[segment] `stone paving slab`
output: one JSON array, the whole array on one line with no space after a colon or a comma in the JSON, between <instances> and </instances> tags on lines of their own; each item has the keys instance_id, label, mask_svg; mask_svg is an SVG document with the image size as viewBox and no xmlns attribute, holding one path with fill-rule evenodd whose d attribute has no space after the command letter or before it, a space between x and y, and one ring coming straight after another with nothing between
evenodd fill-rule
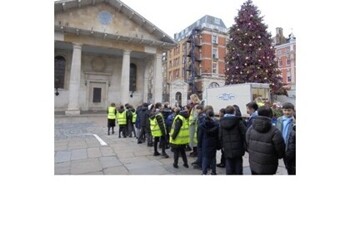
<instances>
[{"instance_id":1,"label":"stone paving slab","mask_svg":"<svg viewBox=\"0 0 350 250\"><path fill-rule=\"evenodd\" d=\"M86 159L84 160L72 161L71 166L71 174L82 174L86 173L97 172L102 171L102 167L98 159Z\"/></svg>"},{"instance_id":2,"label":"stone paving slab","mask_svg":"<svg viewBox=\"0 0 350 250\"><path fill-rule=\"evenodd\" d=\"M112 156L103 156L105 157L100 157L99 160L103 169L112 167L116 167L124 165L120 162L121 161L116 158L118 157Z\"/></svg>"},{"instance_id":3,"label":"stone paving slab","mask_svg":"<svg viewBox=\"0 0 350 250\"><path fill-rule=\"evenodd\" d=\"M54 173L58 175L63 175L70 174L70 170L71 168L70 163L71 165L70 161L65 161L67 162L56 163L55 166Z\"/></svg>"},{"instance_id":4,"label":"stone paving slab","mask_svg":"<svg viewBox=\"0 0 350 250\"><path fill-rule=\"evenodd\" d=\"M87 149L87 153L89 158L96 158L101 156L102 155L99 147L92 147Z\"/></svg>"},{"instance_id":5,"label":"stone paving slab","mask_svg":"<svg viewBox=\"0 0 350 250\"><path fill-rule=\"evenodd\" d=\"M115 153L112 148L104 146L105 147L101 147L100 149L102 156L114 156L115 154Z\"/></svg>"},{"instance_id":6,"label":"stone paving slab","mask_svg":"<svg viewBox=\"0 0 350 250\"><path fill-rule=\"evenodd\" d=\"M55 162L63 162L70 161L71 157L71 152L69 151L58 151L57 153L56 151L55 158Z\"/></svg>"},{"instance_id":7,"label":"stone paving slab","mask_svg":"<svg viewBox=\"0 0 350 250\"><path fill-rule=\"evenodd\" d=\"M122 167L112 167L103 169L103 173L106 175L128 175L129 173L129 172L125 167L121 166Z\"/></svg>"},{"instance_id":8,"label":"stone paving slab","mask_svg":"<svg viewBox=\"0 0 350 250\"><path fill-rule=\"evenodd\" d=\"M71 161L78 160L87 159L87 150L85 149L74 149L76 150L72 150Z\"/></svg>"}]
</instances>

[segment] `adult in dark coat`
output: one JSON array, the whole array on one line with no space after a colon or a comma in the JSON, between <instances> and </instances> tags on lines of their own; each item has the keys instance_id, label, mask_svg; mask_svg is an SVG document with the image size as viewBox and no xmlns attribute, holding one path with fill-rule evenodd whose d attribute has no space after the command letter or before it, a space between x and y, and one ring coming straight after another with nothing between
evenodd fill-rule
<instances>
[{"instance_id":1,"label":"adult in dark coat","mask_svg":"<svg viewBox=\"0 0 350 250\"><path fill-rule=\"evenodd\" d=\"M210 110L206 112L206 116L203 122L199 125L198 132L198 148L201 148L202 161L202 174L205 175L207 174L209 167L211 170L211 174L216 176L216 152L220 145L219 138L219 125L214 116L214 111Z\"/></svg>"},{"instance_id":2,"label":"adult in dark coat","mask_svg":"<svg viewBox=\"0 0 350 250\"><path fill-rule=\"evenodd\" d=\"M278 159L283 158L285 151L285 145L284 140L280 131L276 127L272 125L272 109L266 106L258 108L258 115L253 122L252 126L248 130L246 134L246 139L247 147L249 154L249 159L250 167L252 174L269 175L275 174L277 170L278 166Z\"/></svg>"},{"instance_id":3,"label":"adult in dark coat","mask_svg":"<svg viewBox=\"0 0 350 250\"><path fill-rule=\"evenodd\" d=\"M141 129L140 133L138 137L138 141L137 143L139 144L145 141L147 137L147 135L150 135L146 132L150 129L148 127L147 129L148 119L149 116L147 115L148 111L148 104L146 103L144 103L139 111L136 118L140 120L139 125L140 123L140 129Z\"/></svg>"},{"instance_id":4,"label":"adult in dark coat","mask_svg":"<svg viewBox=\"0 0 350 250\"><path fill-rule=\"evenodd\" d=\"M242 120L234 115L235 110L233 106L227 106L225 110L225 115L220 121L220 125L219 136L221 144L222 149L223 149L226 161L225 163L226 173L228 175L243 175L243 156L245 153L245 138L246 128Z\"/></svg>"}]
</instances>

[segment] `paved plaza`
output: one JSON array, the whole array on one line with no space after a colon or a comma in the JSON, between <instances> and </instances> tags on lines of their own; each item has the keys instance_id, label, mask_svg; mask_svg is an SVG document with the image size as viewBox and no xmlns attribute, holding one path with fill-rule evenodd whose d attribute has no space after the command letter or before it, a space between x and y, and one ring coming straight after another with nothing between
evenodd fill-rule
<instances>
[{"instance_id":1,"label":"paved plaza","mask_svg":"<svg viewBox=\"0 0 350 250\"><path fill-rule=\"evenodd\" d=\"M200 175L201 171L192 167L186 168L182 167L182 158L179 159L179 168L175 169L172 165L173 161L173 154L170 149L166 149L170 157L166 159L161 156L153 156L153 147L148 147L145 143L137 145L136 138L118 138L117 134L107 136L107 122L105 114L85 114L75 117L68 117L57 113L55 116L55 140L54 138L55 156L54 171L55 175ZM246 154L243 161L243 171L245 175L251 175L248 160L248 155ZM279 166L277 174L284 175L287 173L282 160ZM217 175L225 175L225 169L221 168L217 168ZM220 159L221 153L218 150L217 157L217 163ZM196 158L188 157L189 163L193 162ZM118 126L115 131L118 133Z\"/></svg>"}]
</instances>

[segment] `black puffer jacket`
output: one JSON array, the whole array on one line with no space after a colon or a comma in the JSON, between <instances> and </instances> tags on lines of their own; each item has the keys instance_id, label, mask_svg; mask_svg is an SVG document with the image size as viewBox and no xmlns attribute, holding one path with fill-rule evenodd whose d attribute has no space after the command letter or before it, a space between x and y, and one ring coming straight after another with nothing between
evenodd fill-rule
<instances>
[{"instance_id":1,"label":"black puffer jacket","mask_svg":"<svg viewBox=\"0 0 350 250\"><path fill-rule=\"evenodd\" d=\"M270 118L261 116L257 116L252 125L248 130L246 134L246 139L247 147L249 154L249 161L251 170L258 174L275 174L277 170L278 166L278 160L284 156L285 148L285 144L281 132L274 126L273 126Z\"/></svg>"},{"instance_id":2,"label":"black puffer jacket","mask_svg":"<svg viewBox=\"0 0 350 250\"><path fill-rule=\"evenodd\" d=\"M219 149L219 125L215 118L211 118L207 116L201 125L199 125L198 132L198 146L202 151L202 155L205 156L210 159L215 157L216 155L216 150Z\"/></svg>"},{"instance_id":3,"label":"black puffer jacket","mask_svg":"<svg viewBox=\"0 0 350 250\"><path fill-rule=\"evenodd\" d=\"M220 121L219 139L220 139L221 146L224 151L225 157L228 158L242 157L245 152L245 138L246 128L243 122L239 117L233 116L226 116L228 117L223 117Z\"/></svg>"},{"instance_id":4,"label":"black puffer jacket","mask_svg":"<svg viewBox=\"0 0 350 250\"><path fill-rule=\"evenodd\" d=\"M147 114L148 110L148 108L144 106L139 110L139 111L137 115L140 120L140 127L146 127L147 125L147 121L149 117Z\"/></svg>"}]
</instances>

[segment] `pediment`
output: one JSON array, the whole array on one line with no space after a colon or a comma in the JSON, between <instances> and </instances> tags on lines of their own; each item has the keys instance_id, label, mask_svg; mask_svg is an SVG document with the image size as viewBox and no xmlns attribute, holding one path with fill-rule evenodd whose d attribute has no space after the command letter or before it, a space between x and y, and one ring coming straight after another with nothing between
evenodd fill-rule
<instances>
[{"instance_id":1,"label":"pediment","mask_svg":"<svg viewBox=\"0 0 350 250\"><path fill-rule=\"evenodd\" d=\"M174 40L140 15L118 0L111 0L107 1L97 0L82 0L78 1L55 1L55 27L59 27L78 31L90 31L91 33L96 32L114 36L120 36L165 43L170 44L175 44Z\"/></svg>"}]
</instances>

